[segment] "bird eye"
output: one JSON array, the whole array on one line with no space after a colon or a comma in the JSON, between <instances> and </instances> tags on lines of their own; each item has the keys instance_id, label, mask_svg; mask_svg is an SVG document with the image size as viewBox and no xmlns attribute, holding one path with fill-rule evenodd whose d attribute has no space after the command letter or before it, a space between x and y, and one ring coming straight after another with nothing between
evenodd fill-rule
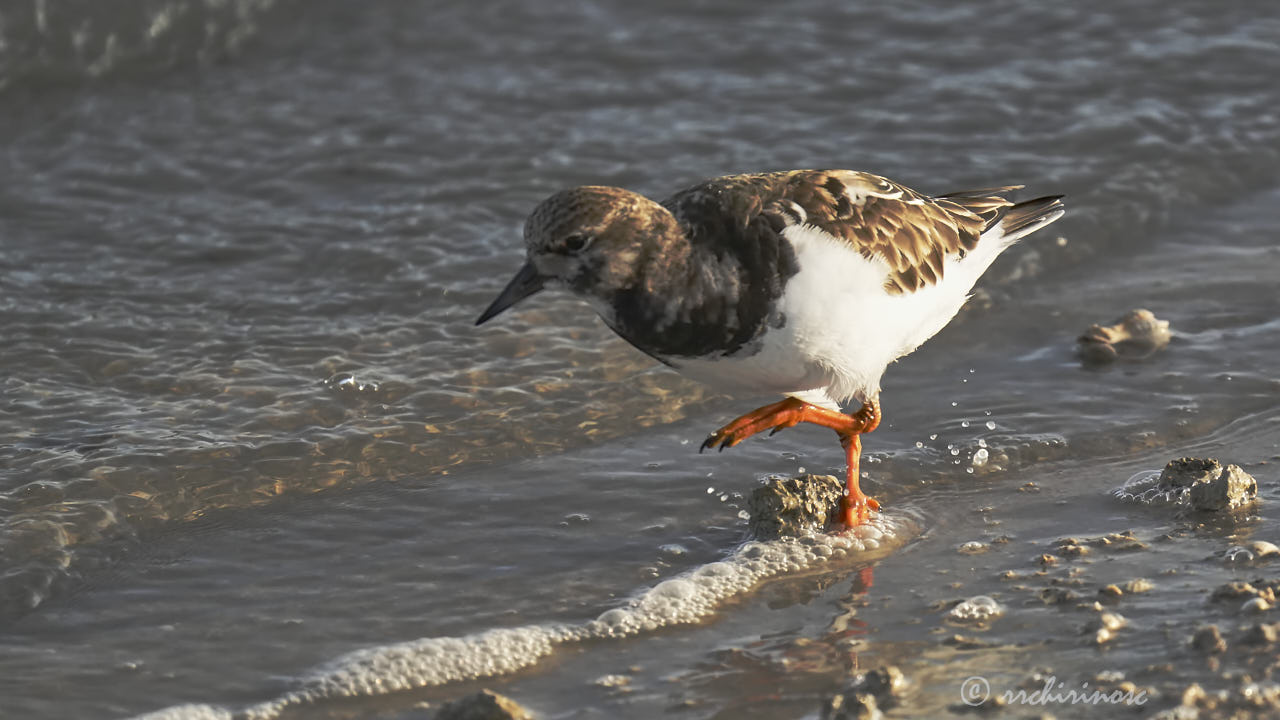
<instances>
[{"instance_id":1,"label":"bird eye","mask_svg":"<svg viewBox=\"0 0 1280 720\"><path fill-rule=\"evenodd\" d=\"M570 252L579 252L589 244L592 239L590 236L582 234L575 234L567 237L563 242L563 247Z\"/></svg>"}]
</instances>

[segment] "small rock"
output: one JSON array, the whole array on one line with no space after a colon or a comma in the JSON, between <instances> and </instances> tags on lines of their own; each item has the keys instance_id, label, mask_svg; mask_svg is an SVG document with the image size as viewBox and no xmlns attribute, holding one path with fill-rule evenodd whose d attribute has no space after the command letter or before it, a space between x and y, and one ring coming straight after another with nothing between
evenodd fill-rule
<instances>
[{"instance_id":1,"label":"small rock","mask_svg":"<svg viewBox=\"0 0 1280 720\"><path fill-rule=\"evenodd\" d=\"M1272 604L1262 597L1254 597L1245 601L1241 607L1242 612L1251 613L1262 613L1272 608Z\"/></svg>"},{"instance_id":2,"label":"small rock","mask_svg":"<svg viewBox=\"0 0 1280 720\"><path fill-rule=\"evenodd\" d=\"M1220 475L1212 480L1193 484L1190 489L1190 503L1193 508L1200 511L1213 512L1235 508L1254 500L1257 495L1257 481L1237 465L1232 464L1227 466Z\"/></svg>"},{"instance_id":3,"label":"small rock","mask_svg":"<svg viewBox=\"0 0 1280 720\"><path fill-rule=\"evenodd\" d=\"M1086 555L1090 552L1090 548L1077 539L1072 537L1059 540L1056 545L1057 551L1060 555L1068 557L1080 557Z\"/></svg>"},{"instance_id":4,"label":"small rock","mask_svg":"<svg viewBox=\"0 0 1280 720\"><path fill-rule=\"evenodd\" d=\"M1214 589L1210 596L1210 600L1236 599L1241 598L1258 596L1259 590L1249 583L1240 581L1231 581Z\"/></svg>"},{"instance_id":5,"label":"small rock","mask_svg":"<svg viewBox=\"0 0 1280 720\"><path fill-rule=\"evenodd\" d=\"M960 650L969 650L984 649L997 646L996 644L976 637L956 634L949 638L944 640L942 644L950 646Z\"/></svg>"},{"instance_id":6,"label":"small rock","mask_svg":"<svg viewBox=\"0 0 1280 720\"><path fill-rule=\"evenodd\" d=\"M1116 585L1110 584L1099 589L1098 594L1103 602L1113 603L1118 601L1123 596L1124 591Z\"/></svg>"},{"instance_id":7,"label":"small rock","mask_svg":"<svg viewBox=\"0 0 1280 720\"><path fill-rule=\"evenodd\" d=\"M1121 614L1110 612L1101 612L1097 619L1085 625L1084 632L1093 634L1094 644L1103 645L1113 639L1118 631L1127 625L1127 621Z\"/></svg>"},{"instance_id":8,"label":"small rock","mask_svg":"<svg viewBox=\"0 0 1280 720\"><path fill-rule=\"evenodd\" d=\"M877 708L890 709L899 704L907 684L904 674L895 666L883 666L857 675L849 685L840 693L846 696L855 696L861 694L869 694L874 698ZM847 697L845 704L850 704Z\"/></svg>"},{"instance_id":9,"label":"small rock","mask_svg":"<svg viewBox=\"0 0 1280 720\"><path fill-rule=\"evenodd\" d=\"M881 720L883 714L879 709L875 698L872 694L864 692L857 693L839 693L829 699L823 706L821 716L822 720Z\"/></svg>"},{"instance_id":10,"label":"small rock","mask_svg":"<svg viewBox=\"0 0 1280 720\"><path fill-rule=\"evenodd\" d=\"M1148 592L1154 588L1154 584L1150 581L1144 578L1136 578L1127 582L1124 587L1125 591L1132 594L1136 594Z\"/></svg>"},{"instance_id":11,"label":"small rock","mask_svg":"<svg viewBox=\"0 0 1280 720\"><path fill-rule=\"evenodd\" d=\"M1120 359L1127 360L1139 360L1149 356L1167 345L1171 337L1168 321L1159 320L1148 310L1136 309L1119 318L1110 326L1092 325L1077 341L1078 353L1085 364L1101 365Z\"/></svg>"},{"instance_id":12,"label":"small rock","mask_svg":"<svg viewBox=\"0 0 1280 720\"><path fill-rule=\"evenodd\" d=\"M1099 618L1099 622L1103 628L1115 631L1122 628L1127 625L1127 621L1123 616L1118 613L1108 612L1102 612Z\"/></svg>"},{"instance_id":13,"label":"small rock","mask_svg":"<svg viewBox=\"0 0 1280 720\"><path fill-rule=\"evenodd\" d=\"M1168 462L1158 478L1158 487L1170 489L1189 487L1196 483L1209 481L1221 474L1222 470L1221 462L1212 458L1200 458L1184 457Z\"/></svg>"},{"instance_id":14,"label":"small rock","mask_svg":"<svg viewBox=\"0 0 1280 720\"><path fill-rule=\"evenodd\" d=\"M1078 594L1074 591L1068 588L1060 587L1046 587L1040 591L1039 598L1047 605L1061 605L1070 604L1076 602L1079 598Z\"/></svg>"},{"instance_id":15,"label":"small rock","mask_svg":"<svg viewBox=\"0 0 1280 720\"><path fill-rule=\"evenodd\" d=\"M1280 548L1271 542L1263 541L1252 541L1246 546L1254 555L1255 559L1261 559L1280 555Z\"/></svg>"},{"instance_id":16,"label":"small rock","mask_svg":"<svg viewBox=\"0 0 1280 720\"><path fill-rule=\"evenodd\" d=\"M1223 653L1227 649L1227 645L1216 625L1210 625L1202 627L1195 631L1190 641L1191 647L1202 654L1211 655Z\"/></svg>"},{"instance_id":17,"label":"small rock","mask_svg":"<svg viewBox=\"0 0 1280 720\"><path fill-rule=\"evenodd\" d=\"M435 716L435 720L532 720L532 716L527 710L511 699L486 689L473 694L445 704Z\"/></svg>"},{"instance_id":18,"label":"small rock","mask_svg":"<svg viewBox=\"0 0 1280 720\"><path fill-rule=\"evenodd\" d=\"M1086 541L1090 546L1102 548L1110 552L1123 552L1147 549L1147 545L1136 538L1131 530L1118 533L1111 533L1105 536L1090 538Z\"/></svg>"},{"instance_id":19,"label":"small rock","mask_svg":"<svg viewBox=\"0 0 1280 720\"><path fill-rule=\"evenodd\" d=\"M826 475L803 474L796 477L770 477L763 486L756 488L749 500L750 532L757 540L771 540L789 536L799 536L811 531L821 531L836 517L839 503L845 492L844 483L832 476Z\"/></svg>"},{"instance_id":20,"label":"small rock","mask_svg":"<svg viewBox=\"0 0 1280 720\"><path fill-rule=\"evenodd\" d=\"M1255 623L1244 631L1240 638L1240 643L1248 645L1270 645L1276 643L1280 636L1280 623L1273 624Z\"/></svg>"},{"instance_id":21,"label":"small rock","mask_svg":"<svg viewBox=\"0 0 1280 720\"><path fill-rule=\"evenodd\" d=\"M626 675L618 674L608 674L599 677L593 681L593 684L601 687L612 688L625 688L631 683L631 677Z\"/></svg>"}]
</instances>

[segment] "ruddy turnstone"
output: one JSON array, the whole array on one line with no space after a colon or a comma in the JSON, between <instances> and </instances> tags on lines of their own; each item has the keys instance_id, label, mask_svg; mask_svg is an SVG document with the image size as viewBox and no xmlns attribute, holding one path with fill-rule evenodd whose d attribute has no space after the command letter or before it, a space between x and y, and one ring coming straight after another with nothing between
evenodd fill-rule
<instances>
[{"instance_id":1,"label":"ruddy turnstone","mask_svg":"<svg viewBox=\"0 0 1280 720\"><path fill-rule=\"evenodd\" d=\"M880 424L880 378L890 363L909 353L944 327L959 310L975 282L1005 248L1063 215L1060 195L1014 203L1003 197L1017 185L926 196L877 175L847 170L801 170L716 177L657 202L617 187L585 186L557 192L534 209L523 228L528 260L476 322L477 326L548 285L564 287L587 301L616 333L644 352L685 375L728 390L785 395L784 399L743 415L712 433L701 446L724 449L766 429L775 432L805 421L835 430L847 455L847 493L839 519L852 527L880 506L859 490L860 437ZM853 400L858 409L847 415L840 406Z\"/></svg>"}]
</instances>

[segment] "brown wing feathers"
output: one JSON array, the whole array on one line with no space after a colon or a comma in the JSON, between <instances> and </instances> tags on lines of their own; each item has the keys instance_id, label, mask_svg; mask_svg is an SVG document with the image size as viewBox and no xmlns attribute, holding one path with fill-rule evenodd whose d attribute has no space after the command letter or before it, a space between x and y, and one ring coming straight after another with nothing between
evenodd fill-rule
<instances>
[{"instance_id":1,"label":"brown wing feathers","mask_svg":"<svg viewBox=\"0 0 1280 720\"><path fill-rule=\"evenodd\" d=\"M885 287L892 293L910 292L939 281L942 277L946 256L972 251L982 233L1012 203L994 194L1014 189L1013 187L955 193L937 198L929 198L878 176L850 171L800 171L788 174L785 196L800 205L807 213L807 222L849 243L865 256L882 258L890 267Z\"/></svg>"}]
</instances>

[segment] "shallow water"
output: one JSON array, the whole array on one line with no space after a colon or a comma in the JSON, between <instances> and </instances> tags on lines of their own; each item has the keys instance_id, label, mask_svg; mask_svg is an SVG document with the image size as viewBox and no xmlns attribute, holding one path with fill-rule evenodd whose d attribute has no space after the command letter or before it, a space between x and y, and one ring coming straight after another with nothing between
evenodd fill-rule
<instances>
[{"instance_id":1,"label":"shallow water","mask_svg":"<svg viewBox=\"0 0 1280 720\"><path fill-rule=\"evenodd\" d=\"M1177 660L1151 707L1169 707L1186 681L1230 685L1184 646L1201 621L1232 628L1247 620L1204 599L1208 587L1276 572L1224 564L1222 553L1246 539L1280 540L1275 464L1280 457L1280 113L1280 22L1268 3L897 4L854 9L812 2L749 10L730 2L537 6L517 3L124 2L9 3L0 15L0 376L0 717L123 717L190 702L241 710L305 689L317 671L354 651L495 630L585 624L664 581L734 556L745 535L744 498L768 473L839 472L840 450L825 431L801 428L713 455L695 453L706 432L769 398L725 398L666 372L610 334L582 303L548 293L479 330L471 322L519 264L522 218L540 198L568 184L619 184L657 196L718 173L796 167L849 167L882 173L928 192L1025 182L1029 193L1068 193L1069 216L1001 257L957 321L885 376L885 424L865 441L867 486L893 516L919 525L884 552L772 577L725 600L694 625L563 645L513 675L402 692L315 698L305 717L429 717L423 706L489 685L555 717L804 717L857 667L897 663L915 683L902 717L944 712L971 674L1011 688L1037 663L1078 684L1106 667L1141 679L1143 667ZM1265 502L1231 521L1202 522L1110 496L1128 477L1189 453L1241 464L1259 479ZM1146 361L1086 371L1073 356L1074 337L1137 306L1172 322L1174 342ZM1052 581L1082 582L1080 594L1142 575L1157 588L1119 608L1131 622L1104 651L1074 638L1090 611L1042 604L1035 593ZM1146 552L1093 555L1028 581L1008 581L1061 538L1129 530L1150 544ZM990 649L955 651L941 603L990 594L1009 608L982 636ZM975 557L957 546L1009 536ZM1062 718L1092 709L1049 707Z\"/></svg>"}]
</instances>

